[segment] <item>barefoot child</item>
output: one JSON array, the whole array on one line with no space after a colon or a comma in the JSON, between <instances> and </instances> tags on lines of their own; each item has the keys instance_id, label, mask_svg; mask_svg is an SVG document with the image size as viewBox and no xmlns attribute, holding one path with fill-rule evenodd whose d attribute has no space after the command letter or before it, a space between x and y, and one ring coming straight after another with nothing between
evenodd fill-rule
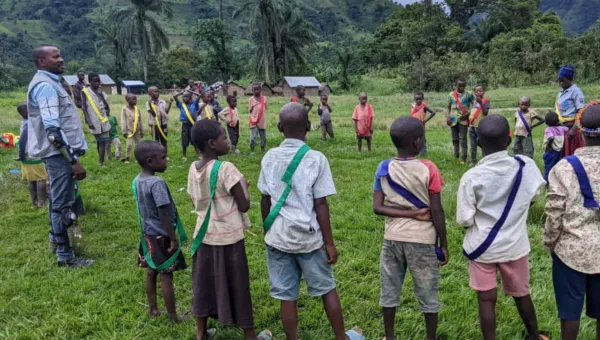
<instances>
[{"instance_id":1,"label":"barefoot child","mask_svg":"<svg viewBox=\"0 0 600 340\"><path fill-rule=\"evenodd\" d=\"M414 95L414 101L411 107L411 117L418 119L423 125L425 127L426 123L433 118L437 113L428 107L428 103L424 100L424 96L423 92L419 92ZM421 156L427 156L427 146L426 137L424 134L423 139L423 147L421 150Z\"/></svg>"},{"instance_id":2,"label":"barefoot child","mask_svg":"<svg viewBox=\"0 0 600 340\"><path fill-rule=\"evenodd\" d=\"M374 113L373 109L371 105L367 103L368 98L366 93L361 92L359 95L359 104L355 108L352 117L354 124L356 134L357 138L358 148L358 152L362 152L362 139L366 140L367 142L368 151L371 152L371 146L373 131L373 124Z\"/></svg>"},{"instance_id":3,"label":"barefoot child","mask_svg":"<svg viewBox=\"0 0 600 340\"><path fill-rule=\"evenodd\" d=\"M495 339L495 307L497 299L497 270L501 274L504 293L513 297L520 315L526 327L530 340L547 339L538 333L536 314L529 290L529 257L530 247L526 224L530 205L538 195L545 182L534 161L527 157L510 157L506 151L510 142L508 121L500 115L489 115L479 123L479 139L485 156L476 166L465 173L461 180L457 200L457 223L467 228L463 244L463 252L469 260L470 287L477 291L479 306L479 316L483 339Z\"/></svg>"},{"instance_id":4,"label":"barefoot child","mask_svg":"<svg viewBox=\"0 0 600 340\"><path fill-rule=\"evenodd\" d=\"M187 268L181 249L181 242L186 241L186 236L181 225L174 202L167 186L162 178L155 176L155 172L162 173L167 169L167 156L166 149L155 141L142 141L135 150L135 157L141 168L141 173L133 180L132 187L136 201L140 226L142 233L138 258L139 267L147 267L146 284L146 292L148 300L150 317L155 317L159 315L159 310L157 305L156 278L160 273L161 287L161 293L164 299L170 322L180 322L184 317L176 315L175 297L173 283L173 272ZM179 233L179 242L176 233L177 228Z\"/></svg>"},{"instance_id":5,"label":"barefoot child","mask_svg":"<svg viewBox=\"0 0 600 340\"><path fill-rule=\"evenodd\" d=\"M119 138L118 129L118 123L117 118L113 115L109 114L108 119L111 127L109 133L110 143L108 147L109 150L108 155L109 160L113 159L112 156L111 146L115 147L115 160L121 160L121 143Z\"/></svg>"},{"instance_id":6,"label":"barefoot child","mask_svg":"<svg viewBox=\"0 0 600 340\"><path fill-rule=\"evenodd\" d=\"M207 328L207 319L212 316L222 324L240 327L243 331L247 340L270 340L272 335L267 330L258 335L255 334L250 287L249 273L245 249L244 230L250 227L250 221L247 214L250 206L246 179L232 163L219 161L218 157L228 154L229 144L225 130L218 122L211 120L201 120L195 124L192 133L194 144L202 154L202 160L194 162L189 169L188 180L188 193L191 197L195 210L198 215L192 251L193 264L192 271L192 311L197 320L197 339L208 339Z\"/></svg>"},{"instance_id":7,"label":"barefoot child","mask_svg":"<svg viewBox=\"0 0 600 340\"><path fill-rule=\"evenodd\" d=\"M251 152L254 152L257 137L260 136L260 143L261 151L265 153L266 143L266 119L265 115L267 108L267 102L266 97L262 95L262 86L258 83L253 83L252 88L253 95L249 100L249 110L250 114L249 119L250 133L251 131L250 144Z\"/></svg>"},{"instance_id":8,"label":"barefoot child","mask_svg":"<svg viewBox=\"0 0 600 340\"><path fill-rule=\"evenodd\" d=\"M168 114L172 106L173 99L171 98L168 105L165 101L159 98L160 95L157 87L153 86L148 89L148 93L150 97L150 100L146 102L146 109L149 115L149 125L151 129L153 138L154 140L164 146L168 153Z\"/></svg>"},{"instance_id":9,"label":"barefoot child","mask_svg":"<svg viewBox=\"0 0 600 340\"><path fill-rule=\"evenodd\" d=\"M337 251L333 239L327 197L336 193L328 161L322 153L311 150L304 142L310 126L307 112L300 103L287 103L280 112L279 129L286 137L279 147L270 150L262 159L258 187L262 194L261 209L264 225L267 248L267 264L272 297L281 301L280 315L287 340L294 340L298 338L298 328L297 303L302 275L306 281L309 295L321 297L336 340L353 339L365 339L357 330L352 330L345 334L342 310L331 266L337 262Z\"/></svg>"},{"instance_id":10,"label":"barefoot child","mask_svg":"<svg viewBox=\"0 0 600 340\"><path fill-rule=\"evenodd\" d=\"M459 77L455 83L455 90L450 93L448 100L447 125L451 127L452 137L452 141L454 149L454 156L457 160L460 159L462 164L466 164L467 158L467 137L469 122L470 108L475 99L472 93L466 90L467 83L465 77Z\"/></svg>"},{"instance_id":11,"label":"barefoot child","mask_svg":"<svg viewBox=\"0 0 600 340\"><path fill-rule=\"evenodd\" d=\"M485 92L485 88L482 86L476 86L475 89L475 100L472 107L469 120L469 125L470 127L469 131L470 147L471 157L471 161L470 165L475 166L477 162L477 152L479 145L479 137L478 130L479 124L482 119L488 115L490 107L490 103L488 98L484 98Z\"/></svg>"},{"instance_id":12,"label":"barefoot child","mask_svg":"<svg viewBox=\"0 0 600 340\"><path fill-rule=\"evenodd\" d=\"M400 297L407 268L411 273L415 287L415 293L419 302L420 310L424 315L428 340L435 340L438 320L438 313L441 307L438 299L439 267L448 263L448 257L445 218L441 203L441 194L443 182L439 171L433 162L414 158L419 154L424 143L425 128L421 120L410 117L402 117L395 120L390 129L390 134L397 151L396 158L384 161L379 165L375 177L373 201L374 212L378 215L386 216L384 243L380 258L381 293L380 304L383 309L386 340L395 340L395 313L400 304ZM438 259L436 249L438 234L441 241L440 257Z\"/></svg>"},{"instance_id":13,"label":"barefoot child","mask_svg":"<svg viewBox=\"0 0 600 340\"><path fill-rule=\"evenodd\" d=\"M140 143L142 138L144 137L142 119L137 104L137 96L133 94L127 94L126 97L127 105L122 108L121 114L122 132L125 139L126 137L126 149L124 161L125 163L129 163L132 150Z\"/></svg>"},{"instance_id":14,"label":"barefoot child","mask_svg":"<svg viewBox=\"0 0 600 340\"><path fill-rule=\"evenodd\" d=\"M530 158L533 158L534 151L534 147L532 135L532 130L538 126L542 125L544 121L534 110L530 109L531 101L529 97L525 96L520 99L519 109L515 114L515 139L513 147L513 151L515 155L524 155ZM535 124L533 124L535 120L539 121Z\"/></svg>"},{"instance_id":15,"label":"barefoot child","mask_svg":"<svg viewBox=\"0 0 600 340\"><path fill-rule=\"evenodd\" d=\"M231 144L231 152L236 155L241 154L237 148L239 137L239 116L237 110L237 98L234 96L228 96L227 99L228 107L220 112L218 115L220 120L224 122L227 126L229 137Z\"/></svg>"},{"instance_id":16,"label":"barefoot child","mask_svg":"<svg viewBox=\"0 0 600 340\"><path fill-rule=\"evenodd\" d=\"M332 140L334 137L333 127L331 117L332 110L328 102L328 95L322 95L320 104L318 110L318 114L320 118L320 123L322 134L322 141L326 141L327 133Z\"/></svg>"},{"instance_id":17,"label":"barefoot child","mask_svg":"<svg viewBox=\"0 0 600 340\"><path fill-rule=\"evenodd\" d=\"M29 157L27 151L27 140L28 116L27 103L23 102L17 106L17 110L22 118L19 145L19 161L21 161L21 171L23 180L27 181L33 207L44 208L47 204L47 173L43 161L39 159L34 159Z\"/></svg>"},{"instance_id":18,"label":"barefoot child","mask_svg":"<svg viewBox=\"0 0 600 340\"><path fill-rule=\"evenodd\" d=\"M596 339L600 338L600 263L597 258L600 251L600 216L598 212L598 192L600 192L600 180L596 174L600 165L600 105L590 105L585 110L581 118L581 127L585 142L585 146L576 150L575 155L567 157L558 163L550 173L546 207L547 217L543 241L552 254L553 264L553 283L561 326L562 339L574 339L578 337L581 315L585 299L587 316L596 320Z\"/></svg>"},{"instance_id":19,"label":"barefoot child","mask_svg":"<svg viewBox=\"0 0 600 340\"><path fill-rule=\"evenodd\" d=\"M100 167L104 167L105 156L110 156L110 132L111 126L108 117L110 113L110 109L106 95L100 88L101 84L100 77L97 73L89 73L88 78L91 87L82 89L82 107L84 112L85 120L91 132L94 136L96 140Z\"/></svg>"},{"instance_id":20,"label":"barefoot child","mask_svg":"<svg viewBox=\"0 0 600 340\"><path fill-rule=\"evenodd\" d=\"M548 112L545 117L545 120L547 127L544 134L544 147L545 151L543 156L545 171L544 177L547 183L549 174L553 167L562 159L562 155L566 133L568 132L568 128L560 125L558 115L554 112Z\"/></svg>"},{"instance_id":21,"label":"barefoot child","mask_svg":"<svg viewBox=\"0 0 600 340\"><path fill-rule=\"evenodd\" d=\"M191 130L198 117L199 105L199 100L193 100L195 94L199 99L201 95L191 91L183 91L172 95L177 107L180 111L180 121L182 124L181 137L183 161L187 162L187 148L191 143ZM179 101L179 97L183 95L183 102Z\"/></svg>"}]
</instances>

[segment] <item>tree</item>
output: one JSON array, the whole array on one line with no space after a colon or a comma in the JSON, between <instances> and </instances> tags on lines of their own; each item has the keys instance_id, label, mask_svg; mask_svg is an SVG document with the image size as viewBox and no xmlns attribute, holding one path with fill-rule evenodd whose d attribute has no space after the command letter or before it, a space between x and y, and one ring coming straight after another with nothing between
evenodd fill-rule
<instances>
[{"instance_id":1,"label":"tree","mask_svg":"<svg viewBox=\"0 0 600 340\"><path fill-rule=\"evenodd\" d=\"M119 22L122 26L123 33L126 41L139 47L142 67L145 81L148 77L148 71L147 62L151 57L152 53L159 53L163 50L169 48L169 39L167 34L155 16L156 15L163 15L169 20L173 18L173 10L170 4L167 0L129 0L129 5L117 9L112 18L115 22Z\"/></svg>"},{"instance_id":2,"label":"tree","mask_svg":"<svg viewBox=\"0 0 600 340\"><path fill-rule=\"evenodd\" d=\"M220 79L224 82L223 91L226 91L227 83L229 79L230 72L232 71L233 54L227 44L227 41L231 41L233 37L229 28L228 22L220 19L204 19L199 21L194 32L194 39L197 45L201 46L209 51L208 56L215 65L213 66L220 72Z\"/></svg>"},{"instance_id":3,"label":"tree","mask_svg":"<svg viewBox=\"0 0 600 340\"><path fill-rule=\"evenodd\" d=\"M349 90L351 85L349 73L349 69L353 58L353 54L350 50L345 49L337 51L340 70L340 75L341 77L340 82L340 86L345 90Z\"/></svg>"},{"instance_id":4,"label":"tree","mask_svg":"<svg viewBox=\"0 0 600 340\"><path fill-rule=\"evenodd\" d=\"M103 55L111 55L114 59L114 69L119 72L124 71L127 58L126 51L128 47L128 43L122 29L118 24L111 22L105 22L102 26L97 29L97 32L99 39L95 44L96 53L96 57L99 57Z\"/></svg>"},{"instance_id":5,"label":"tree","mask_svg":"<svg viewBox=\"0 0 600 340\"><path fill-rule=\"evenodd\" d=\"M311 24L289 5L286 4L279 21L284 23L281 27L281 32L274 37L279 38L275 43L276 49L275 55L277 75L281 78L289 74L296 65L302 65L306 62L304 53L305 47L314 45L316 38Z\"/></svg>"},{"instance_id":6,"label":"tree","mask_svg":"<svg viewBox=\"0 0 600 340\"><path fill-rule=\"evenodd\" d=\"M177 48L168 51L164 58L164 64L165 70L170 80L171 85L174 83L180 86L187 86L188 79L205 79L203 77L202 71L204 64L201 56L199 53L188 48Z\"/></svg>"},{"instance_id":7,"label":"tree","mask_svg":"<svg viewBox=\"0 0 600 340\"><path fill-rule=\"evenodd\" d=\"M274 67L273 40L277 40L281 27L281 22L277 19L281 18L280 11L283 6L282 0L245 0L234 13L233 16L235 18L244 12L249 12L248 19L253 38L256 42L257 48L257 59L259 66L259 72L264 72L264 81L269 82L273 73Z\"/></svg>"}]
</instances>

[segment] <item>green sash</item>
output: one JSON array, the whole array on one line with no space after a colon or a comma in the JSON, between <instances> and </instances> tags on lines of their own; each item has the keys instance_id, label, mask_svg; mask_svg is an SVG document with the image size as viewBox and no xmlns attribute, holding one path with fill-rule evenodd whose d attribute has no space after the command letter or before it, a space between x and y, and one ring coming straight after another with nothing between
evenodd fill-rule
<instances>
[{"instance_id":1,"label":"green sash","mask_svg":"<svg viewBox=\"0 0 600 340\"><path fill-rule=\"evenodd\" d=\"M222 162L216 159L211 170L210 179L210 199L208 202L208 209L202 224L196 236L193 241L191 249L191 254L193 258L198 249L202 244L204 238L206 234L210 220L213 200L215 195L218 178L218 173L221 166Z\"/></svg>"},{"instance_id":2,"label":"green sash","mask_svg":"<svg viewBox=\"0 0 600 340\"><path fill-rule=\"evenodd\" d=\"M269 231L274 222L276 218L279 214L291 190L292 186L292 178L300 163L306 154L307 152L311 150L305 143L297 152L286 170L281 180L287 184L280 198L276 204L270 212L264 221L263 226L265 233Z\"/></svg>"},{"instance_id":3,"label":"green sash","mask_svg":"<svg viewBox=\"0 0 600 340\"><path fill-rule=\"evenodd\" d=\"M144 236L144 232L140 213L138 196L137 191L137 180L139 176L136 176L132 183L132 189L134 197L136 201L136 205L138 218L138 223L140 228L141 234L140 242L143 251L144 257L147 263L150 268L157 271L161 271L166 269L170 267L175 261L179 255L181 251L181 246L183 242L187 241L187 236L183 227L183 225L177 212L175 209L176 215L176 225L177 231L179 235L179 245L177 250L173 253L169 259L159 266L156 266L148 251Z\"/></svg>"}]
</instances>

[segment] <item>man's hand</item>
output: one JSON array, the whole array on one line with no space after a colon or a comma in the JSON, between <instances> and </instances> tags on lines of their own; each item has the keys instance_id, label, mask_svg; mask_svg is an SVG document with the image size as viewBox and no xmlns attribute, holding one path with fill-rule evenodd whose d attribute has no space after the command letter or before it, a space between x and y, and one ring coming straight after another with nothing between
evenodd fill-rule
<instances>
[{"instance_id":1,"label":"man's hand","mask_svg":"<svg viewBox=\"0 0 600 340\"><path fill-rule=\"evenodd\" d=\"M82 164L81 164L78 159L75 164L72 165L72 169L73 173L74 173L73 178L77 180L82 180L86 178L86 171Z\"/></svg>"},{"instance_id":2,"label":"man's hand","mask_svg":"<svg viewBox=\"0 0 600 340\"><path fill-rule=\"evenodd\" d=\"M425 208L415 211L415 215L414 219L416 220L423 221L431 221L432 219L431 211L430 208Z\"/></svg>"},{"instance_id":3,"label":"man's hand","mask_svg":"<svg viewBox=\"0 0 600 340\"><path fill-rule=\"evenodd\" d=\"M333 264L337 263L338 258L338 254L337 249L334 244L330 244L332 245L326 245L326 249L328 256L328 262L329 264Z\"/></svg>"},{"instance_id":4,"label":"man's hand","mask_svg":"<svg viewBox=\"0 0 600 340\"><path fill-rule=\"evenodd\" d=\"M176 251L178 247L178 243L177 239L171 239L170 241L170 245L168 249L168 253L171 254L172 254Z\"/></svg>"},{"instance_id":5,"label":"man's hand","mask_svg":"<svg viewBox=\"0 0 600 340\"><path fill-rule=\"evenodd\" d=\"M444 255L444 261L440 261L440 266L444 266L448 263L449 259L449 254L447 248L441 248L441 250Z\"/></svg>"},{"instance_id":6,"label":"man's hand","mask_svg":"<svg viewBox=\"0 0 600 340\"><path fill-rule=\"evenodd\" d=\"M575 125L570 129L568 134L569 138L571 138L575 137L576 134L578 130L578 127Z\"/></svg>"}]
</instances>

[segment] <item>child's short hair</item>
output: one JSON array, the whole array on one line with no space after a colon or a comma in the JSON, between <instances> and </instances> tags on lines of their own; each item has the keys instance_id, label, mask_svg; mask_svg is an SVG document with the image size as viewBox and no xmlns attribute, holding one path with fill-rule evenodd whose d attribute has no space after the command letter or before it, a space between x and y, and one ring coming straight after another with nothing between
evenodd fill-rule
<instances>
[{"instance_id":1,"label":"child's short hair","mask_svg":"<svg viewBox=\"0 0 600 340\"><path fill-rule=\"evenodd\" d=\"M17 105L17 110L20 115L24 117L25 116L28 114L27 103L28 102L22 102Z\"/></svg>"},{"instance_id":2,"label":"child's short hair","mask_svg":"<svg viewBox=\"0 0 600 340\"><path fill-rule=\"evenodd\" d=\"M455 82L458 84L459 83L465 83L466 85L467 81L466 78L464 76L460 76L458 77L457 78Z\"/></svg>"},{"instance_id":3,"label":"child's short hair","mask_svg":"<svg viewBox=\"0 0 600 340\"><path fill-rule=\"evenodd\" d=\"M205 150L206 143L210 140L214 140L218 138L221 132L221 126L217 121L204 119L196 122L192 129L192 144L203 153Z\"/></svg>"},{"instance_id":4,"label":"child's short hair","mask_svg":"<svg viewBox=\"0 0 600 340\"><path fill-rule=\"evenodd\" d=\"M298 85L296 88L296 91L303 89L304 89L306 88L302 85Z\"/></svg>"},{"instance_id":5,"label":"child's short hair","mask_svg":"<svg viewBox=\"0 0 600 340\"><path fill-rule=\"evenodd\" d=\"M476 89L481 88L483 90L485 90L485 86L483 85L477 85L473 88L476 90Z\"/></svg>"},{"instance_id":6,"label":"child's short hair","mask_svg":"<svg viewBox=\"0 0 600 340\"><path fill-rule=\"evenodd\" d=\"M148 140L144 140L135 147L134 154L135 159L142 168L146 166L146 160L155 156L162 150L165 148L157 142Z\"/></svg>"},{"instance_id":7,"label":"child's short hair","mask_svg":"<svg viewBox=\"0 0 600 340\"><path fill-rule=\"evenodd\" d=\"M414 95L415 97L418 96L422 96L420 97L424 98L424 93L420 91L418 93L417 91Z\"/></svg>"},{"instance_id":8,"label":"child's short hair","mask_svg":"<svg viewBox=\"0 0 600 340\"><path fill-rule=\"evenodd\" d=\"M227 103L231 104L233 101L234 100L236 99L236 96L230 95L229 94L226 98Z\"/></svg>"},{"instance_id":9,"label":"child's short hair","mask_svg":"<svg viewBox=\"0 0 600 340\"><path fill-rule=\"evenodd\" d=\"M98 73L92 72L88 74L88 81L90 81L94 78L98 78L100 81L100 77Z\"/></svg>"},{"instance_id":10,"label":"child's short hair","mask_svg":"<svg viewBox=\"0 0 600 340\"><path fill-rule=\"evenodd\" d=\"M252 85L252 89L257 88L262 88L262 85L258 82L254 82Z\"/></svg>"},{"instance_id":11,"label":"child's short hair","mask_svg":"<svg viewBox=\"0 0 600 340\"><path fill-rule=\"evenodd\" d=\"M559 118L557 113L553 111L549 111L546 115L545 117L545 121L546 125L551 126L558 126L559 122Z\"/></svg>"},{"instance_id":12,"label":"child's short hair","mask_svg":"<svg viewBox=\"0 0 600 340\"><path fill-rule=\"evenodd\" d=\"M396 119L392 124L390 130L390 135L394 145L398 149L406 148L411 146L415 140L423 136L425 132L423 125L418 119L412 117L404 116Z\"/></svg>"}]
</instances>

